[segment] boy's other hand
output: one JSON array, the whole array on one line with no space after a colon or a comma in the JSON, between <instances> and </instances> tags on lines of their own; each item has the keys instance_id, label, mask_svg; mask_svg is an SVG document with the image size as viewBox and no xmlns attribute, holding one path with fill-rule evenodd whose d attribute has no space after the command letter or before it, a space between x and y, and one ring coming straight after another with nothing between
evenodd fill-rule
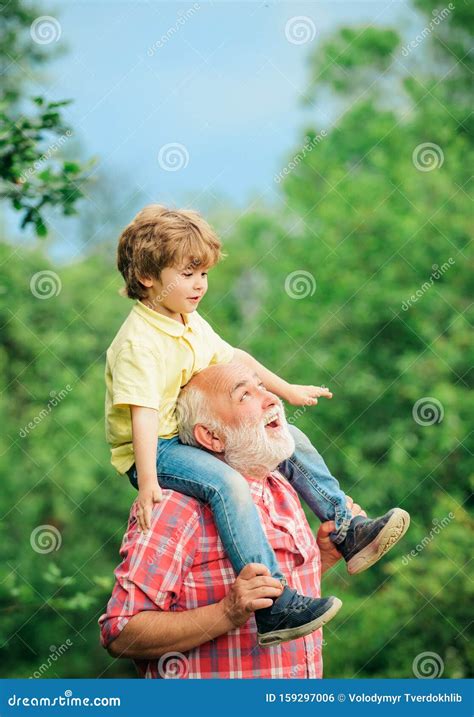
<instances>
[{"instance_id":1,"label":"boy's other hand","mask_svg":"<svg viewBox=\"0 0 474 717\"><path fill-rule=\"evenodd\" d=\"M293 405L302 406L306 405L307 406L316 405L318 402L318 398L322 397L330 399L334 396L332 393L327 387L323 386L302 385L290 384L285 396L282 397Z\"/></svg>"},{"instance_id":2,"label":"boy's other hand","mask_svg":"<svg viewBox=\"0 0 474 717\"><path fill-rule=\"evenodd\" d=\"M139 489L137 501L138 504L136 513L138 522L139 529L144 532L149 530L151 523L151 515L154 503L159 503L162 499L162 491L157 481L154 485L147 485Z\"/></svg>"}]
</instances>

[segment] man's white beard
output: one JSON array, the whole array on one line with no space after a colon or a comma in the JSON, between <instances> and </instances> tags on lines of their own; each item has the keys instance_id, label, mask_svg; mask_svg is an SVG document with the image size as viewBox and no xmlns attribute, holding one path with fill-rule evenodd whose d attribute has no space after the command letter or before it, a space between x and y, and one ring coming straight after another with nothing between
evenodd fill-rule
<instances>
[{"instance_id":1,"label":"man's white beard","mask_svg":"<svg viewBox=\"0 0 474 717\"><path fill-rule=\"evenodd\" d=\"M236 428L225 427L224 431L225 443L224 458L227 464L242 474L257 477L275 470L280 463L290 457L296 448L282 409L281 414L282 425L280 429L266 429L262 422L258 425L242 424ZM274 430L274 434L269 432Z\"/></svg>"}]
</instances>

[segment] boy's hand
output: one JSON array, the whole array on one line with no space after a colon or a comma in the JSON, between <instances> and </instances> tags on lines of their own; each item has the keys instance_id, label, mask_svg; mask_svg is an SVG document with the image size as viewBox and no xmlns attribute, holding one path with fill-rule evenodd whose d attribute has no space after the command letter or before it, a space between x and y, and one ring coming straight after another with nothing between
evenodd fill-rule
<instances>
[{"instance_id":1,"label":"boy's hand","mask_svg":"<svg viewBox=\"0 0 474 717\"><path fill-rule=\"evenodd\" d=\"M323 397L331 399L333 395L326 386L322 386L302 385L290 384L283 398L293 405L301 406L306 405L306 406L315 405L318 403L318 398Z\"/></svg>"},{"instance_id":2,"label":"boy's hand","mask_svg":"<svg viewBox=\"0 0 474 717\"><path fill-rule=\"evenodd\" d=\"M137 501L138 504L136 513L138 522L139 529L144 532L149 530L151 523L151 515L154 503L159 503L162 499L162 492L158 482L151 484L147 484L139 489Z\"/></svg>"}]
</instances>

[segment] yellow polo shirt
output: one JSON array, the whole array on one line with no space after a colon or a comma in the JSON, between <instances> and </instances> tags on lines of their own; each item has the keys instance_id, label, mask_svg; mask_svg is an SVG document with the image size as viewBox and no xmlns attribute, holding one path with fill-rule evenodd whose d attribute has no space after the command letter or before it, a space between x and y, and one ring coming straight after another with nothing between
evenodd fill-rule
<instances>
[{"instance_id":1,"label":"yellow polo shirt","mask_svg":"<svg viewBox=\"0 0 474 717\"><path fill-rule=\"evenodd\" d=\"M123 475L134 463L130 404L159 410L159 437L169 438L178 434L175 408L180 389L187 384L193 375L210 365L230 362L234 352L233 347L221 338L197 312L183 315L184 325L151 309L138 300L107 350L105 374L106 389L105 404L106 438L111 447L111 463Z\"/></svg>"}]
</instances>

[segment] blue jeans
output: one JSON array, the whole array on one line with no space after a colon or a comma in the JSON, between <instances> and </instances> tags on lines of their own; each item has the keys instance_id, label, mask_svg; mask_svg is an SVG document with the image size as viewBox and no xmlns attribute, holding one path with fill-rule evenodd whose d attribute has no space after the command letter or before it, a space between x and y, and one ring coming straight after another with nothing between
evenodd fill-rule
<instances>
[{"instance_id":1,"label":"blue jeans","mask_svg":"<svg viewBox=\"0 0 474 717\"><path fill-rule=\"evenodd\" d=\"M242 475L206 450L182 444L177 436L170 439L158 439L157 468L158 479L161 487L189 495L208 504L213 513L217 528L225 550L237 575L250 562L263 563L268 567L273 577L279 578L283 577L273 550L268 542L246 480ZM337 543L344 539L351 517L345 503L345 495L340 489L337 480L331 475L322 458L302 431L291 425L290 430L295 440L295 453L278 467L299 494L321 520L336 520L336 529L331 536ZM134 464L127 473L134 488L138 487L136 469Z\"/></svg>"}]
</instances>

